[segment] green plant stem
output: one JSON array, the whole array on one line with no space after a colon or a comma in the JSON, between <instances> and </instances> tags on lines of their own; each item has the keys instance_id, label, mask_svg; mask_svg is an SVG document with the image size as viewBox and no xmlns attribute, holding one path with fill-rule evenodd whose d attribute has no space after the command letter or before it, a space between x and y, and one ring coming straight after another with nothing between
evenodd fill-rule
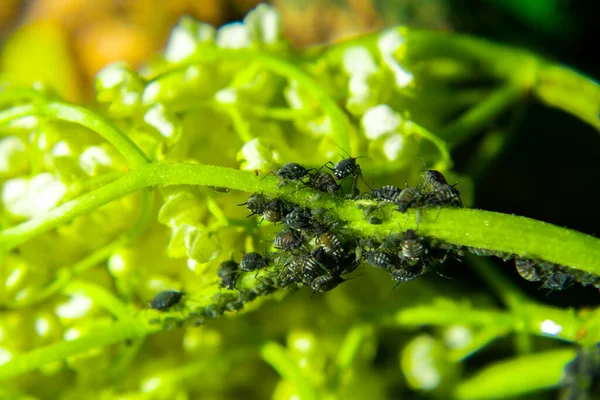
<instances>
[{"instance_id":1,"label":"green plant stem","mask_svg":"<svg viewBox=\"0 0 600 400\"><path fill-rule=\"evenodd\" d=\"M421 126L411 121L406 121L403 126L404 131L408 134L413 134L429 141L436 147L440 154L441 159L438 163L438 165L434 168L444 170L452 168L452 161L451 157L450 152L446 143L437 136L433 134Z\"/></svg>"},{"instance_id":2,"label":"green plant stem","mask_svg":"<svg viewBox=\"0 0 600 400\"><path fill-rule=\"evenodd\" d=\"M543 389L552 388L559 385L564 374L564 366L575 358L577 351L573 348L551 350L520 357L496 363L479 371L472 377L465 379L457 385L454 393L455 399L464 400L505 399Z\"/></svg>"},{"instance_id":3,"label":"green plant stem","mask_svg":"<svg viewBox=\"0 0 600 400\"><path fill-rule=\"evenodd\" d=\"M279 373L279 375L293 383L296 388L298 396L301 400L318 400L320 397L316 389L304 375L295 362L288 356L286 349L277 343L273 342L268 342L262 346L260 351L261 357Z\"/></svg>"},{"instance_id":4,"label":"green plant stem","mask_svg":"<svg viewBox=\"0 0 600 400\"><path fill-rule=\"evenodd\" d=\"M129 163L131 167L135 167L146 164L149 160L139 147L124 133L106 119L95 113L85 108L61 102L40 102L30 105L15 106L6 110L0 111L0 125L5 124L16 119L28 116L38 116L77 124L87 128L99 134L116 148L125 158Z\"/></svg>"},{"instance_id":5,"label":"green plant stem","mask_svg":"<svg viewBox=\"0 0 600 400\"><path fill-rule=\"evenodd\" d=\"M70 341L64 341L35 349L27 353L18 355L6 363L0 366L0 380L5 379L35 370L49 363L62 360L70 356L96 348L128 340L140 339L161 329L159 326L149 326L140 319L134 318L129 318L124 320L118 321L108 326L100 326L96 327L83 336Z\"/></svg>"},{"instance_id":6,"label":"green plant stem","mask_svg":"<svg viewBox=\"0 0 600 400\"><path fill-rule=\"evenodd\" d=\"M130 308L118 299L109 291L105 288L99 285L93 283L82 281L71 281L65 289L66 292L70 294L83 293L92 299L93 303L100 306L109 312L118 319L127 319L132 318L134 314Z\"/></svg>"},{"instance_id":7,"label":"green plant stem","mask_svg":"<svg viewBox=\"0 0 600 400\"><path fill-rule=\"evenodd\" d=\"M383 315L375 318L377 322L384 326L414 327L426 325L443 326L462 325L492 329L501 332L523 332L531 335L557 338L568 342L584 344L596 342L600 336L600 323L598 310L588 315L576 315L573 310L565 310L546 306L534 303L528 304L523 304L521 312L517 314L510 312L487 309L478 309L473 307L466 301L461 302L447 298L438 298L430 305L420 305L404 308L391 314ZM548 329L549 325L557 327L556 331L551 334ZM584 330L588 335L581 336Z\"/></svg>"},{"instance_id":8,"label":"green plant stem","mask_svg":"<svg viewBox=\"0 0 600 400\"><path fill-rule=\"evenodd\" d=\"M0 232L0 250L11 249L40 233L45 232L112 201L142 189L155 186L186 185L210 185L251 192L261 191L268 195L278 196L282 195L301 204L326 208L334 216L349 223L345 226L361 237L373 236L386 237L403 229L417 229L416 214L420 214L418 229L421 235L437 238L449 243L512 253L524 257L542 259L594 274L600 275L600 239L575 231L523 217L473 209L445 209L411 210L404 214L393 211L394 206L386 206L390 216L383 224L373 225L364 219L362 210L358 209L357 202L336 198L311 190L298 191L291 187L277 188L277 179L270 177L263 179L255 177L252 172L214 166L190 164L152 164L138 168L127 175L105 186L59 206L40 216Z\"/></svg>"},{"instance_id":9,"label":"green plant stem","mask_svg":"<svg viewBox=\"0 0 600 400\"><path fill-rule=\"evenodd\" d=\"M468 254L465 258L467 263L471 268L479 277L483 281L492 288L506 306L514 312L518 312L521 305L527 302L529 303L533 302L515 286L506 276L500 272L494 263L483 257L479 257Z\"/></svg>"},{"instance_id":10,"label":"green plant stem","mask_svg":"<svg viewBox=\"0 0 600 400\"><path fill-rule=\"evenodd\" d=\"M67 267L62 268L53 282L44 288L33 297L24 302L21 302L9 305L10 308L25 307L33 305L41 302L58 292L68 285L71 280L89 269L105 261L117 250L133 242L145 229L152 215L153 193L149 190L145 190L142 197L141 210L140 216L131 229L112 242L82 259L69 268Z\"/></svg>"},{"instance_id":11,"label":"green plant stem","mask_svg":"<svg viewBox=\"0 0 600 400\"><path fill-rule=\"evenodd\" d=\"M490 121L503 112L509 107L519 101L523 96L523 88L513 85L509 85L495 91L484 100L474 106L458 119L448 126L438 131L439 136L447 141L451 147L455 147L463 142L475 133L479 131L490 124Z\"/></svg>"},{"instance_id":12,"label":"green plant stem","mask_svg":"<svg viewBox=\"0 0 600 400\"><path fill-rule=\"evenodd\" d=\"M514 47L498 44L487 40L464 35L448 34L437 32L414 30L399 26L398 31L406 40L406 54L400 61L407 65L448 58L475 66L477 70L485 76L503 81L507 84L519 87L522 93L530 92L548 106L558 108L573 115L591 125L595 130L600 130L600 84L586 77L574 70L548 61L528 51ZM330 49L324 46L319 49L311 49L307 55L314 57L325 57L332 62L339 63L346 49L350 47L360 45L376 53L379 34L373 34L340 44ZM469 77L467 73L463 78L468 81Z\"/></svg>"}]
</instances>

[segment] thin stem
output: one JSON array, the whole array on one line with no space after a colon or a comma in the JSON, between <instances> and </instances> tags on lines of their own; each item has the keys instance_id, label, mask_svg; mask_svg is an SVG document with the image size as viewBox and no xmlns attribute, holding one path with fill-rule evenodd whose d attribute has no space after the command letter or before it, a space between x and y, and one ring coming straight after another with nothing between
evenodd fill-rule
<instances>
[{"instance_id":1,"label":"thin stem","mask_svg":"<svg viewBox=\"0 0 600 400\"><path fill-rule=\"evenodd\" d=\"M491 309L478 309L470 305L468 301L458 301L447 298L437 298L433 304L407 307L393 313L367 319L385 326L415 327L424 325L443 326L462 325L492 329L498 332L523 332L532 335L555 338L570 342L587 343L596 341L598 329L598 315L577 315L571 310L566 310L539 305L534 303L524 304L519 314ZM588 336L582 337L581 332L589 332Z\"/></svg>"},{"instance_id":2,"label":"thin stem","mask_svg":"<svg viewBox=\"0 0 600 400\"><path fill-rule=\"evenodd\" d=\"M301 400L315 400L320 398L319 394L309 380L304 376L302 372L293 360L288 356L286 349L277 343L273 342L267 342L261 349L260 353L263 360L273 367L279 374L279 375L293 383L296 388L298 396Z\"/></svg>"},{"instance_id":3,"label":"thin stem","mask_svg":"<svg viewBox=\"0 0 600 400\"><path fill-rule=\"evenodd\" d=\"M523 96L523 88L516 86L510 85L496 90L483 101L475 105L462 116L447 127L440 130L439 135L446 140L453 148L466 140L473 134L479 131L490 124L490 121L497 117L509 107L519 101Z\"/></svg>"},{"instance_id":4,"label":"thin stem","mask_svg":"<svg viewBox=\"0 0 600 400\"><path fill-rule=\"evenodd\" d=\"M533 301L523 294L506 276L499 271L495 264L483 257L478 257L471 255L466 255L466 260L470 267L479 277L483 281L492 288L506 306L517 313L519 309L525 302L531 302Z\"/></svg>"},{"instance_id":5,"label":"thin stem","mask_svg":"<svg viewBox=\"0 0 600 400\"><path fill-rule=\"evenodd\" d=\"M10 378L31 371L35 370L49 363L62 360L70 356L93 349L128 340L136 339L140 339L161 329L159 326L150 326L140 319L134 318L128 318L114 323L107 326L98 326L91 330L85 335L70 341L63 341L53 344L35 349L27 353L18 355L14 358L0 366L0 380Z\"/></svg>"},{"instance_id":6,"label":"thin stem","mask_svg":"<svg viewBox=\"0 0 600 400\"><path fill-rule=\"evenodd\" d=\"M210 185L251 192L261 191L268 195L281 196L302 204L325 208L335 217L348 223L345 227L361 237L374 236L385 237L402 229L418 229L421 235L437 238L452 244L476 247L515 254L519 256L545 260L595 274L600 276L600 239L575 231L523 217L473 209L445 209L410 210L403 214L396 212L392 205L386 208L390 215L389 219L380 225L370 224L364 217L356 202L332 197L313 190L297 191L293 188L277 188L277 179L269 177L263 179L255 177L252 172L214 166L190 164L151 164L137 169L116 181L61 205L40 216L0 232L0 249L5 250L11 249L36 235L54 228L78 216L86 214L107 203L147 187L178 185ZM417 228L416 219L417 211L420 220Z\"/></svg>"},{"instance_id":7,"label":"thin stem","mask_svg":"<svg viewBox=\"0 0 600 400\"><path fill-rule=\"evenodd\" d=\"M576 357L576 351L573 347L546 351L503 361L494 364L477 372L474 376L464 380L457 385L453 398L461 400L476 400L508 398L539 390L558 386L563 378L565 365Z\"/></svg>"},{"instance_id":8,"label":"thin stem","mask_svg":"<svg viewBox=\"0 0 600 400\"><path fill-rule=\"evenodd\" d=\"M41 115L51 118L81 125L99 134L114 146L128 161L131 167L136 167L151 162L148 158L138 146L123 132L106 119L95 113L85 108L64 103L58 102L53 102L41 105L38 108Z\"/></svg>"},{"instance_id":9,"label":"thin stem","mask_svg":"<svg viewBox=\"0 0 600 400\"><path fill-rule=\"evenodd\" d=\"M413 134L429 141L436 147L440 154L441 158L439 165L434 168L444 170L451 168L452 162L450 152L446 143L437 136L433 134L426 129L412 121L406 121L403 126L404 129L407 134Z\"/></svg>"},{"instance_id":10,"label":"thin stem","mask_svg":"<svg viewBox=\"0 0 600 400\"><path fill-rule=\"evenodd\" d=\"M92 253L70 267L65 267L61 269L54 281L39 292L33 297L26 301L8 305L9 308L27 307L45 300L61 290L68 285L71 280L91 268L96 266L105 261L117 250L133 242L144 230L152 215L153 192L149 190L145 190L142 197L141 212L140 217L129 231L123 234L111 243Z\"/></svg>"},{"instance_id":11,"label":"thin stem","mask_svg":"<svg viewBox=\"0 0 600 400\"><path fill-rule=\"evenodd\" d=\"M219 49L215 48L212 55L218 59L225 60L244 61L249 62L258 63L267 69L283 76L292 81L297 81L302 88L311 94L323 109L325 113L329 118L333 136L338 145L344 149L351 152L350 143L349 130L351 126L347 116L330 95L317 80L288 61L283 60L279 57L255 51L247 50L237 50ZM184 69L188 66L194 63L205 63L212 58L203 53L202 59L178 65L177 69ZM160 79L160 77L154 79Z\"/></svg>"}]
</instances>

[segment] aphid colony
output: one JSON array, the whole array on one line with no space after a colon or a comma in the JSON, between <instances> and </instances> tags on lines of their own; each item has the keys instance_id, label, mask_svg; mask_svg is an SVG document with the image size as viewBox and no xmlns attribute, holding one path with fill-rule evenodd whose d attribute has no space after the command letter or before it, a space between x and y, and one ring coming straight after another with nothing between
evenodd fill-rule
<instances>
[{"instance_id":1,"label":"aphid colony","mask_svg":"<svg viewBox=\"0 0 600 400\"><path fill-rule=\"evenodd\" d=\"M481 256L497 257L505 261L514 260L515 266L518 273L522 278L532 282L541 282L541 288L553 290L559 290L566 289L574 283L578 283L584 286L592 285L600 290L600 277L596 275L582 271L570 268L566 266L543 260L537 260L518 256L508 252L503 252L471 247L466 247L466 250L476 255Z\"/></svg>"},{"instance_id":2,"label":"aphid colony","mask_svg":"<svg viewBox=\"0 0 600 400\"><path fill-rule=\"evenodd\" d=\"M246 253L237 265L233 260L223 262L218 272L221 286L227 289L235 289L237 280L245 273L266 269L269 273L261 275L264 285L272 288L309 286L315 292L329 291L348 279L347 275L356 269L362 261L369 265L386 271L397 284L413 280L446 260L452 249L439 246L420 236L413 230L393 235L383 241L373 238L362 240L351 235L323 209L303 207L279 198L270 198L261 193L253 193L244 204L252 215L259 215L263 220L282 225L282 230L274 237L273 246L277 251L262 255L258 253ZM357 193L358 179L363 176L356 159L351 157L334 164L330 162L317 170L307 169L296 163L288 163L274 173L280 180L279 186L294 182L299 186L311 188L337 196L351 198L366 197ZM377 189L373 189L365 196L375 200L396 203L399 211L405 212L409 207L451 206L462 207L459 192L449 184L440 172L428 170L424 180L415 188L400 189L390 185ZM351 192L345 195L341 183L348 178L352 178ZM382 223L377 217L371 216L368 220L373 223ZM331 173L322 169L329 169Z\"/></svg>"}]
</instances>

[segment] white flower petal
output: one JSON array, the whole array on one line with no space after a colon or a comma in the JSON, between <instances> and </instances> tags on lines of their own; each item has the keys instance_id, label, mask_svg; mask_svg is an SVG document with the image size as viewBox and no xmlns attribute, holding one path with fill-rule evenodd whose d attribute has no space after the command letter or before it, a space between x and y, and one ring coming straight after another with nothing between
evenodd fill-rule
<instances>
[{"instance_id":1,"label":"white flower petal","mask_svg":"<svg viewBox=\"0 0 600 400\"><path fill-rule=\"evenodd\" d=\"M370 52L365 47L359 46L354 46L345 50L343 56L343 67L347 74L351 76L356 74L369 75L377 72L377 66Z\"/></svg>"},{"instance_id":2,"label":"white flower petal","mask_svg":"<svg viewBox=\"0 0 600 400\"><path fill-rule=\"evenodd\" d=\"M66 186L59 178L50 173L42 173L30 179L17 178L6 181L3 187L2 194L2 200L5 207L8 212L15 216L30 218L40 214L56 206L68 190Z\"/></svg>"},{"instance_id":3,"label":"white flower petal","mask_svg":"<svg viewBox=\"0 0 600 400\"><path fill-rule=\"evenodd\" d=\"M216 42L219 47L225 48L238 49L250 47L251 43L251 39L250 34L246 26L239 22L235 22L223 26L217 31Z\"/></svg>"},{"instance_id":4,"label":"white flower petal","mask_svg":"<svg viewBox=\"0 0 600 400\"><path fill-rule=\"evenodd\" d=\"M402 119L392 108L385 104L381 104L367 110L362 118L361 123L366 136L370 139L376 139L382 136L393 132L398 128L402 121Z\"/></svg>"}]
</instances>

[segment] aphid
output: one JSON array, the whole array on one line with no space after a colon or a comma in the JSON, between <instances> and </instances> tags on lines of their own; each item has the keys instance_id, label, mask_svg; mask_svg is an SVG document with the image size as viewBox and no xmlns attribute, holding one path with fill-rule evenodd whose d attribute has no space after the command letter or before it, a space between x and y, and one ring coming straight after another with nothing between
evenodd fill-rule
<instances>
[{"instance_id":1,"label":"aphid","mask_svg":"<svg viewBox=\"0 0 600 400\"><path fill-rule=\"evenodd\" d=\"M356 163L356 159L359 157L350 157L340 161L335 165L330 161L325 164L326 167L332 171L334 175L337 180L341 180L351 175L354 176L362 176L361 170L359 164ZM329 165L333 165L333 168L329 167Z\"/></svg>"},{"instance_id":2,"label":"aphid","mask_svg":"<svg viewBox=\"0 0 600 400\"><path fill-rule=\"evenodd\" d=\"M427 251L424 246L421 242L421 238L417 236L416 232L413 230L407 230L405 235L401 242L401 249L399 253L399 257L404 261L408 261L409 264L412 265L416 264L419 260Z\"/></svg>"},{"instance_id":3,"label":"aphid","mask_svg":"<svg viewBox=\"0 0 600 400\"><path fill-rule=\"evenodd\" d=\"M273 280L269 278L265 278L254 288L251 290L254 292L258 295L264 295L272 293L276 290L276 284Z\"/></svg>"},{"instance_id":4,"label":"aphid","mask_svg":"<svg viewBox=\"0 0 600 400\"><path fill-rule=\"evenodd\" d=\"M292 181L296 181L301 179L307 176L310 170L305 168L297 163L292 162L284 164L278 171L277 169L276 175L281 179L285 181L287 180Z\"/></svg>"},{"instance_id":5,"label":"aphid","mask_svg":"<svg viewBox=\"0 0 600 400\"><path fill-rule=\"evenodd\" d=\"M366 251L363 255L363 259L370 265L376 268L380 268L389 271L395 268L397 261L394 256L383 252L377 251Z\"/></svg>"},{"instance_id":6,"label":"aphid","mask_svg":"<svg viewBox=\"0 0 600 400\"><path fill-rule=\"evenodd\" d=\"M312 224L312 216L310 210L301 207L297 207L283 217L283 222L291 228L298 230L303 230L311 228Z\"/></svg>"},{"instance_id":7,"label":"aphid","mask_svg":"<svg viewBox=\"0 0 600 400\"><path fill-rule=\"evenodd\" d=\"M430 185L435 189L445 186L449 186L445 177L442 173L436 170L426 170L426 178L425 185L429 184Z\"/></svg>"},{"instance_id":8,"label":"aphid","mask_svg":"<svg viewBox=\"0 0 600 400\"><path fill-rule=\"evenodd\" d=\"M261 214L264 219L270 222L278 222L282 220L282 215L285 211L285 205L280 199L274 199L276 200L269 201L265 204L263 210Z\"/></svg>"},{"instance_id":9,"label":"aphid","mask_svg":"<svg viewBox=\"0 0 600 400\"><path fill-rule=\"evenodd\" d=\"M217 192L224 193L229 193L230 189L226 187L220 187L208 185L207 187L212 190Z\"/></svg>"},{"instance_id":10,"label":"aphid","mask_svg":"<svg viewBox=\"0 0 600 400\"><path fill-rule=\"evenodd\" d=\"M299 277L300 277L303 282L309 285L316 277L327 271L322 268L316 258L309 254L307 255L303 255L296 258L290 267L290 270Z\"/></svg>"},{"instance_id":11,"label":"aphid","mask_svg":"<svg viewBox=\"0 0 600 400\"><path fill-rule=\"evenodd\" d=\"M238 265L234 260L229 260L222 263L218 271L218 276L221 280L220 286L228 289L233 290L235 286L235 283L239 275Z\"/></svg>"},{"instance_id":12,"label":"aphid","mask_svg":"<svg viewBox=\"0 0 600 400\"><path fill-rule=\"evenodd\" d=\"M261 254L254 252L249 252L244 255L241 260L239 266L242 271L247 272L253 271L264 268L267 264L265 260Z\"/></svg>"},{"instance_id":13,"label":"aphid","mask_svg":"<svg viewBox=\"0 0 600 400\"><path fill-rule=\"evenodd\" d=\"M183 292L176 291L172 290L160 291L151 301L150 304L150 308L161 311L165 311L173 307L178 304L181 300L184 294Z\"/></svg>"},{"instance_id":14,"label":"aphid","mask_svg":"<svg viewBox=\"0 0 600 400\"><path fill-rule=\"evenodd\" d=\"M345 279L338 275L325 274L327 275L318 276L310 282L310 286L313 291L318 292L324 292L332 290L345 280Z\"/></svg>"},{"instance_id":15,"label":"aphid","mask_svg":"<svg viewBox=\"0 0 600 400\"><path fill-rule=\"evenodd\" d=\"M515 259L515 266L518 273L525 279L533 282L542 280L543 275L536 265L537 264L534 260L526 259Z\"/></svg>"},{"instance_id":16,"label":"aphid","mask_svg":"<svg viewBox=\"0 0 600 400\"><path fill-rule=\"evenodd\" d=\"M391 273L392 279L398 283L398 284L411 281L417 278L424 273L424 269L417 271L412 271L408 269L404 268L400 268L395 270Z\"/></svg>"},{"instance_id":17,"label":"aphid","mask_svg":"<svg viewBox=\"0 0 600 400\"><path fill-rule=\"evenodd\" d=\"M339 186L336 182L334 177L330 174L326 172L322 171L318 171L314 173L309 175L309 179L305 186L324 192L326 192L332 195L336 195L339 190Z\"/></svg>"},{"instance_id":18,"label":"aphid","mask_svg":"<svg viewBox=\"0 0 600 400\"><path fill-rule=\"evenodd\" d=\"M226 304L226 309L231 312L236 311L242 310L244 306L244 302L240 300L235 300L237 301L230 302Z\"/></svg>"},{"instance_id":19,"label":"aphid","mask_svg":"<svg viewBox=\"0 0 600 400\"><path fill-rule=\"evenodd\" d=\"M567 274L561 272L557 272L559 273L550 274L547 278L542 287L547 289L558 290L565 289L567 285L569 278Z\"/></svg>"},{"instance_id":20,"label":"aphid","mask_svg":"<svg viewBox=\"0 0 600 400\"><path fill-rule=\"evenodd\" d=\"M368 224L373 224L377 225L382 224L383 221L379 218L375 216L370 216L368 222L370 223Z\"/></svg>"},{"instance_id":21,"label":"aphid","mask_svg":"<svg viewBox=\"0 0 600 400\"><path fill-rule=\"evenodd\" d=\"M473 254L480 256L494 256L495 254L496 253L492 250L485 249L481 248L471 247L467 247L466 249Z\"/></svg>"},{"instance_id":22,"label":"aphid","mask_svg":"<svg viewBox=\"0 0 600 400\"><path fill-rule=\"evenodd\" d=\"M334 233L330 232L325 232L316 237L316 244L323 247L326 253L336 258L340 258L342 255L342 246L340 241L338 237Z\"/></svg>"},{"instance_id":23,"label":"aphid","mask_svg":"<svg viewBox=\"0 0 600 400\"><path fill-rule=\"evenodd\" d=\"M302 237L300 233L296 231L290 229L286 229L279 232L276 236L273 242L275 248L283 250L288 250L297 247L302 244Z\"/></svg>"},{"instance_id":24,"label":"aphid","mask_svg":"<svg viewBox=\"0 0 600 400\"><path fill-rule=\"evenodd\" d=\"M415 188L408 187L403 189L396 199L396 203L398 206L397 210L402 213L406 212L407 208L417 205L422 196L421 192Z\"/></svg>"},{"instance_id":25,"label":"aphid","mask_svg":"<svg viewBox=\"0 0 600 400\"><path fill-rule=\"evenodd\" d=\"M454 188L448 185L437 188L431 192L426 194L422 202L424 207L439 206L444 205L448 205L459 208L463 207L462 201L460 198L459 192Z\"/></svg>"},{"instance_id":26,"label":"aphid","mask_svg":"<svg viewBox=\"0 0 600 400\"><path fill-rule=\"evenodd\" d=\"M265 207L269 201L262 193L252 193L246 202L238 205L245 205L251 213L248 217L259 214L262 215L265 209Z\"/></svg>"},{"instance_id":27,"label":"aphid","mask_svg":"<svg viewBox=\"0 0 600 400\"><path fill-rule=\"evenodd\" d=\"M396 202L402 190L396 186L391 185L387 185L377 189L371 189L370 193L372 198L378 200L389 202Z\"/></svg>"}]
</instances>

